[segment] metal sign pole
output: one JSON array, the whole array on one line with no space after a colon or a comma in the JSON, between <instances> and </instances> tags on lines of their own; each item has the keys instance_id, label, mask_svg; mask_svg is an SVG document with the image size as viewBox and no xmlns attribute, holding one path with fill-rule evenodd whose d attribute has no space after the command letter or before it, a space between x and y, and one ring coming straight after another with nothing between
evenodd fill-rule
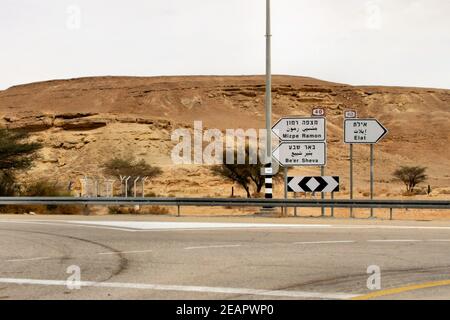
<instances>
[{"instance_id":1,"label":"metal sign pole","mask_svg":"<svg viewBox=\"0 0 450 320\"><path fill-rule=\"evenodd\" d=\"M284 199L287 200L288 198L288 167L284 167ZM285 207L284 210L284 215L287 216L288 214L288 207Z\"/></svg>"},{"instance_id":2,"label":"metal sign pole","mask_svg":"<svg viewBox=\"0 0 450 320\"><path fill-rule=\"evenodd\" d=\"M353 144L350 144L350 200L353 200ZM351 207L350 210L350 217L353 218L353 207Z\"/></svg>"},{"instance_id":3,"label":"metal sign pole","mask_svg":"<svg viewBox=\"0 0 450 320\"><path fill-rule=\"evenodd\" d=\"M373 200L374 198L374 144L371 144L370 147L370 199ZM371 213L370 215L372 219L374 216L374 210L375 209L371 208Z\"/></svg>"},{"instance_id":4,"label":"metal sign pole","mask_svg":"<svg viewBox=\"0 0 450 320\"><path fill-rule=\"evenodd\" d=\"M321 175L322 177L325 176L325 167L323 166L321 166ZM322 217L325 217L325 207L323 206L322 205L321 212ZM323 191L321 194L321 199L324 200L325 198L325 194Z\"/></svg>"}]
</instances>

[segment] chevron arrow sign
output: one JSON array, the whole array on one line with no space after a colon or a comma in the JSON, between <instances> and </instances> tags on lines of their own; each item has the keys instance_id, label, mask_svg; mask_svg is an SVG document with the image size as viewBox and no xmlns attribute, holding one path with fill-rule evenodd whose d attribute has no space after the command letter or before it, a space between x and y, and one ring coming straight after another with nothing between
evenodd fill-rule
<instances>
[{"instance_id":1,"label":"chevron arrow sign","mask_svg":"<svg viewBox=\"0 0 450 320\"><path fill-rule=\"evenodd\" d=\"M297 177L288 177L288 191L291 192L303 193L304 192L315 192L330 193L339 192L339 177L328 176L318 177L307 177L299 176Z\"/></svg>"}]
</instances>

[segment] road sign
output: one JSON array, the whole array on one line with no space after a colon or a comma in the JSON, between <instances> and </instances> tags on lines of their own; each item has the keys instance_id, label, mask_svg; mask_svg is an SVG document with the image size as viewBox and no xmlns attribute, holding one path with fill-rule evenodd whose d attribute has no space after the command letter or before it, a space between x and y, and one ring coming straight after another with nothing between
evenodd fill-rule
<instances>
[{"instance_id":1,"label":"road sign","mask_svg":"<svg viewBox=\"0 0 450 320\"><path fill-rule=\"evenodd\" d=\"M315 192L330 193L339 192L339 177L330 176L314 177L308 177L301 176L297 177L288 177L288 192L296 192L300 193L305 192Z\"/></svg>"},{"instance_id":2,"label":"road sign","mask_svg":"<svg viewBox=\"0 0 450 320\"><path fill-rule=\"evenodd\" d=\"M273 156L283 167L304 166L326 166L326 142L283 142L273 151Z\"/></svg>"},{"instance_id":3,"label":"road sign","mask_svg":"<svg viewBox=\"0 0 450 320\"><path fill-rule=\"evenodd\" d=\"M325 109L321 108L314 108L312 111L312 116L315 117L324 117L325 115Z\"/></svg>"},{"instance_id":4,"label":"road sign","mask_svg":"<svg viewBox=\"0 0 450 320\"><path fill-rule=\"evenodd\" d=\"M290 118L282 118L273 126L272 130L275 135L277 135L280 140L289 142L298 141L326 141L326 119L317 117L315 118L292 117Z\"/></svg>"},{"instance_id":5,"label":"road sign","mask_svg":"<svg viewBox=\"0 0 450 320\"><path fill-rule=\"evenodd\" d=\"M345 111L345 118L348 119L352 119L357 118L357 112L353 110L349 110Z\"/></svg>"},{"instance_id":6,"label":"road sign","mask_svg":"<svg viewBox=\"0 0 450 320\"><path fill-rule=\"evenodd\" d=\"M345 121L345 128L344 133L345 139L345 143L350 144L375 144L379 142L388 132L388 131L378 120L374 119L350 119Z\"/></svg>"}]
</instances>

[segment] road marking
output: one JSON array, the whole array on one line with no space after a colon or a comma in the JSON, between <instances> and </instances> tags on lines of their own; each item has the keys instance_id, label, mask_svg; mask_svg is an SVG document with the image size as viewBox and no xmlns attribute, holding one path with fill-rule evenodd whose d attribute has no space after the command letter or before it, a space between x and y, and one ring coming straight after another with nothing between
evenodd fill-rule
<instances>
[{"instance_id":1,"label":"road marking","mask_svg":"<svg viewBox=\"0 0 450 320\"><path fill-rule=\"evenodd\" d=\"M251 229L280 228L320 228L324 227L328 228L332 225L298 224L272 224L250 223L221 223L199 222L163 222L141 221L67 221L68 223L105 226L113 227L126 228L142 231L152 230L198 230L225 229Z\"/></svg>"},{"instance_id":2,"label":"road marking","mask_svg":"<svg viewBox=\"0 0 450 320\"><path fill-rule=\"evenodd\" d=\"M239 247L243 246L239 244L237 245L221 245L205 246L189 247L183 248L186 250L204 249L217 248L228 248Z\"/></svg>"},{"instance_id":3,"label":"road marking","mask_svg":"<svg viewBox=\"0 0 450 320\"><path fill-rule=\"evenodd\" d=\"M367 240L367 242L384 243L402 242L421 242L424 240L420 240L404 239L390 239L392 240L387 239L385 240Z\"/></svg>"},{"instance_id":4,"label":"road marking","mask_svg":"<svg viewBox=\"0 0 450 320\"><path fill-rule=\"evenodd\" d=\"M427 226L398 226L376 225L332 225L331 227L334 229L387 229L396 230L394 229L403 230L450 230L450 227Z\"/></svg>"},{"instance_id":5,"label":"road marking","mask_svg":"<svg viewBox=\"0 0 450 320\"><path fill-rule=\"evenodd\" d=\"M61 223L46 221L45 220L39 221L15 221L10 220L6 221L0 221L0 223L24 224L48 225L63 226L69 227L73 226L75 227L92 228L99 229L114 230L132 232L136 231L138 230L129 229L114 227L101 226L91 225L80 224L70 223L70 224L64 221Z\"/></svg>"},{"instance_id":6,"label":"road marking","mask_svg":"<svg viewBox=\"0 0 450 320\"><path fill-rule=\"evenodd\" d=\"M432 240L428 240L426 241L433 242L450 242L450 239L430 239Z\"/></svg>"},{"instance_id":7,"label":"road marking","mask_svg":"<svg viewBox=\"0 0 450 320\"><path fill-rule=\"evenodd\" d=\"M308 242L295 242L294 244L306 245L307 244L333 244L350 243L354 243L357 241L346 240L344 241L326 241Z\"/></svg>"},{"instance_id":8,"label":"road marking","mask_svg":"<svg viewBox=\"0 0 450 320\"><path fill-rule=\"evenodd\" d=\"M51 257L37 257L33 258L29 258L19 259L15 259L5 260L8 262L16 262L29 261L33 261L44 260L51 259Z\"/></svg>"},{"instance_id":9,"label":"road marking","mask_svg":"<svg viewBox=\"0 0 450 320\"><path fill-rule=\"evenodd\" d=\"M82 287L114 288L119 289L137 289L144 290L167 291L190 292L235 295L261 296L276 297L284 297L310 299L331 299L335 300L350 299L357 297L357 295L345 293L333 292L335 293L319 292L293 291L277 290L269 290L238 288L217 287L195 286L164 285L152 284L124 283L98 282L82 281L78 283ZM0 283L6 284L29 285L60 286L67 286L68 281L52 280L20 279L10 278L0 278Z\"/></svg>"},{"instance_id":10,"label":"road marking","mask_svg":"<svg viewBox=\"0 0 450 320\"><path fill-rule=\"evenodd\" d=\"M151 250L141 250L139 251L130 251L114 252L108 252L98 253L98 255L110 255L123 254L127 254L144 253L148 253L153 251Z\"/></svg>"},{"instance_id":11,"label":"road marking","mask_svg":"<svg viewBox=\"0 0 450 320\"><path fill-rule=\"evenodd\" d=\"M446 286L450 286L450 280L444 280L442 281L430 282L421 284L405 286L403 287L382 290L367 294L359 296L353 298L353 300L366 300L398 294L430 288L437 287Z\"/></svg>"},{"instance_id":12,"label":"road marking","mask_svg":"<svg viewBox=\"0 0 450 320\"><path fill-rule=\"evenodd\" d=\"M44 225L51 225L71 227L81 227L133 232L154 232L177 231L199 231L203 230L207 231L224 230L239 230L244 229L248 230L269 229L362 229L377 229L400 230L446 230L450 231L450 227L430 226L398 226L376 225L341 225L319 224L279 224L251 223L219 223L197 222L163 222L141 221L93 221L75 220L56 222L48 220L33 221L29 220L23 221L5 220L0 222L1 223L33 224Z\"/></svg>"}]
</instances>

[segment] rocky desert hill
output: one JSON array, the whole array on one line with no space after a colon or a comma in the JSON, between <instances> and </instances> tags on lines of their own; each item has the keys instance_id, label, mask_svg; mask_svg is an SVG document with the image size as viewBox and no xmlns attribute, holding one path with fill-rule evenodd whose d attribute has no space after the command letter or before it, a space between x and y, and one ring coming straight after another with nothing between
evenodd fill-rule
<instances>
[{"instance_id":1,"label":"rocky desert hill","mask_svg":"<svg viewBox=\"0 0 450 320\"><path fill-rule=\"evenodd\" d=\"M264 77L258 76L224 77L193 77L105 77L59 80L16 86L0 92L0 125L13 129L25 129L31 131L32 139L42 142L44 146L35 167L21 177L23 181L42 178L57 179L62 183L74 182L79 189L79 178L86 176L101 176L100 164L114 155L135 155L163 168L164 175L148 183L148 190L160 195L191 196L230 196L231 185L211 175L206 166L174 166L169 155L175 143L171 141L171 132L179 127L192 128L194 121L201 120L207 128L231 129L264 128ZM376 147L376 187L378 196L392 196L400 194L402 185L392 182L392 173L398 165L423 165L429 168L429 184L438 190L450 187L450 90L386 87L358 87L301 77L274 76L274 95L273 121L288 115L311 115L311 107L325 107L327 111L329 144L327 174L340 175L344 182L343 195L348 191L348 146L343 144L343 110L356 109L361 117L377 117L390 131L389 135ZM355 146L356 190L363 194L368 191L369 169L369 148L364 146ZM292 171L301 174L319 174L319 168L300 168ZM281 195L282 185L275 187L276 194ZM237 190L238 194L244 195L243 190Z\"/></svg>"}]
</instances>

